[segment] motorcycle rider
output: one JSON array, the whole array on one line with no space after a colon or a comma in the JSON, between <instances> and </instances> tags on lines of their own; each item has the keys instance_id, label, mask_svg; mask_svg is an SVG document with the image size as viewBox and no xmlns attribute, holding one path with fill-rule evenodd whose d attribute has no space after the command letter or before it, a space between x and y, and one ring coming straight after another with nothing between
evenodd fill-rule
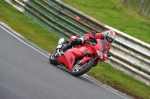
<instances>
[{"instance_id":1,"label":"motorcycle rider","mask_svg":"<svg viewBox=\"0 0 150 99\"><path fill-rule=\"evenodd\" d=\"M74 46L81 45L86 41L95 42L97 38L98 39L101 39L101 41L103 48L103 52L102 50L103 54L103 59L102 57L101 61L105 61L107 56L107 54L109 51L111 47L111 43L113 43L116 38L116 33L112 30L108 30L103 32L99 33L101 32L94 34L96 35L90 34L86 34L82 37L78 38L74 38L76 36L74 36L69 39L72 39L73 37L73 40L65 46L62 47L63 52L67 50L68 49L72 48Z\"/></svg>"}]
</instances>

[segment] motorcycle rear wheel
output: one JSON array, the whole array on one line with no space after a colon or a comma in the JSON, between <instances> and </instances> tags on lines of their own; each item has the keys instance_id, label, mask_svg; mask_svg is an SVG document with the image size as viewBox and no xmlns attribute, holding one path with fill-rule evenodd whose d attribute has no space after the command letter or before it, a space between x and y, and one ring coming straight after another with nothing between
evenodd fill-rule
<instances>
[{"instance_id":1,"label":"motorcycle rear wheel","mask_svg":"<svg viewBox=\"0 0 150 99\"><path fill-rule=\"evenodd\" d=\"M80 76L84 74L90 70L94 65L95 61L93 60L88 60L88 61L81 65L77 64L79 63L75 64L76 65L72 68L71 73L72 75L78 77L76 76Z\"/></svg>"},{"instance_id":2,"label":"motorcycle rear wheel","mask_svg":"<svg viewBox=\"0 0 150 99\"><path fill-rule=\"evenodd\" d=\"M55 56L57 52L57 50L56 50L50 55L49 59L50 63L54 65L58 65L57 58L59 58Z\"/></svg>"}]
</instances>

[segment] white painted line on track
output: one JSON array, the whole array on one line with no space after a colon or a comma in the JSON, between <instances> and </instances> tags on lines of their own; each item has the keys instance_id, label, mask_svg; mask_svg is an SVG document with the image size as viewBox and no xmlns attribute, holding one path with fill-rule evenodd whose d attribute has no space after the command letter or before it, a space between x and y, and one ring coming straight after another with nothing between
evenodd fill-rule
<instances>
[{"instance_id":1,"label":"white painted line on track","mask_svg":"<svg viewBox=\"0 0 150 99\"><path fill-rule=\"evenodd\" d=\"M23 43L36 51L45 56L48 58L49 58L49 56L43 53L35 48L24 41L15 35L13 34L15 33L12 33L3 27L5 25L1 26L1 21L0 23L0 28L1 28L7 32L14 37ZM123 99L127 99L127 98L117 93L118 92L111 90L113 89L108 88L105 86L89 78L87 74L84 74L83 77L91 81L99 86L100 86L109 91L123 98ZM23 37L23 36L22 35L22 37Z\"/></svg>"},{"instance_id":2,"label":"white painted line on track","mask_svg":"<svg viewBox=\"0 0 150 99\"><path fill-rule=\"evenodd\" d=\"M106 89L111 92L123 98L123 99L127 99L127 98L121 95L116 92L117 90L112 89L107 87L108 86L104 86L104 85L97 82L91 79L90 80L90 76L89 78L87 74L84 74L83 77L98 85L99 86L104 87L102 88Z\"/></svg>"}]
</instances>

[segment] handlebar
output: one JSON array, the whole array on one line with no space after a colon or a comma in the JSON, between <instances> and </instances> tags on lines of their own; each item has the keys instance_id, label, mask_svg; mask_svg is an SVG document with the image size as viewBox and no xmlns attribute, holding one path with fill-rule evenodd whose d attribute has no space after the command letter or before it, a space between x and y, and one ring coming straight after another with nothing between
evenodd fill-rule
<instances>
[{"instance_id":1,"label":"handlebar","mask_svg":"<svg viewBox=\"0 0 150 99\"><path fill-rule=\"evenodd\" d=\"M93 41L89 39L88 39L84 41L88 43L90 44L95 45L96 45L96 42Z\"/></svg>"}]
</instances>

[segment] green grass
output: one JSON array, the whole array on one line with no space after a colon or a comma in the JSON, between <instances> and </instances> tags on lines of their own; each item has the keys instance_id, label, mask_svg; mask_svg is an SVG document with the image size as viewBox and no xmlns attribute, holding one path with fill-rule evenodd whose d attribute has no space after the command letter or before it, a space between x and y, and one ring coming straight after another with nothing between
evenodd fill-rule
<instances>
[{"instance_id":1,"label":"green grass","mask_svg":"<svg viewBox=\"0 0 150 99\"><path fill-rule=\"evenodd\" d=\"M131 10L126 8L121 2L121 0L86 0L61 0L64 2L68 4L81 11L90 16L91 16L107 25L108 25L115 28L132 36L150 44L150 20L137 14L137 13Z\"/></svg>"},{"instance_id":2,"label":"green grass","mask_svg":"<svg viewBox=\"0 0 150 99\"><path fill-rule=\"evenodd\" d=\"M7 24L11 27L16 31L24 36L31 41L40 46L44 49L51 52L56 49L55 48L54 45L56 46L57 44L57 40L58 42L59 36L57 35L52 33L46 29L42 27L31 19L18 11L4 1L0 1L0 20ZM54 46L51 46L52 45Z\"/></svg>"},{"instance_id":3,"label":"green grass","mask_svg":"<svg viewBox=\"0 0 150 99\"><path fill-rule=\"evenodd\" d=\"M144 84L127 75L118 70L115 70L117 69L111 67L110 65L105 63L102 63L100 64L96 67L91 69L87 74L92 76L105 84L106 84L114 88L131 96L135 98L136 99L150 99L150 87L143 85Z\"/></svg>"},{"instance_id":4,"label":"green grass","mask_svg":"<svg viewBox=\"0 0 150 99\"><path fill-rule=\"evenodd\" d=\"M121 30L138 37L141 33L145 34L148 33L150 24L149 20L145 19L141 17L135 13L135 17L133 12L127 9L127 10L116 0L108 0L108 3L103 0L92 0L62 0L64 1L80 10L97 19L102 22L118 29ZM0 20L7 24L11 27L16 31L24 36L28 39L44 49L49 52L52 52L55 48L57 44L57 42L60 37L52 33L39 25L31 19L26 16L18 11L8 4L3 0L1 0L0 3ZM135 99L150 99L150 87L149 87L129 76L115 69L108 64L106 63L103 63L89 71L88 74L91 75L104 83L113 87L121 91L129 94L130 95L135 97ZM144 40L150 42L149 38L150 36L143 35ZM142 31L143 29L143 32L138 32L138 30ZM131 20L136 20L136 22L135 22ZM141 28L137 30L136 29L136 28ZM133 24L136 23L136 25ZM126 27L129 26L128 28Z\"/></svg>"}]
</instances>

